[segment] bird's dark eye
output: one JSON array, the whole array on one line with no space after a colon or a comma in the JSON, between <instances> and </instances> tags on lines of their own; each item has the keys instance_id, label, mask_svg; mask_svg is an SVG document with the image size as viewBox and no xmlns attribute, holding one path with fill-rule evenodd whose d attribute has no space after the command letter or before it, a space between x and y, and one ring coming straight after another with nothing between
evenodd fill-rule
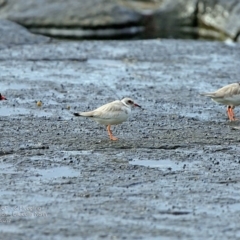
<instances>
[{"instance_id":1,"label":"bird's dark eye","mask_svg":"<svg viewBox=\"0 0 240 240\"><path fill-rule=\"evenodd\" d=\"M134 103L130 100L128 100L129 105L130 104L132 104Z\"/></svg>"}]
</instances>

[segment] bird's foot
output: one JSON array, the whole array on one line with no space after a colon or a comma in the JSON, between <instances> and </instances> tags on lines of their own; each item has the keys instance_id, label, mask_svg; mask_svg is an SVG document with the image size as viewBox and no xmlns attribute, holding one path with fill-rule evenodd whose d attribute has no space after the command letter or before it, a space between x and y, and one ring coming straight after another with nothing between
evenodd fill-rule
<instances>
[{"instance_id":1,"label":"bird's foot","mask_svg":"<svg viewBox=\"0 0 240 240\"><path fill-rule=\"evenodd\" d=\"M109 136L110 140L115 141L119 139L117 138L112 135L111 126L109 125L108 124L107 129Z\"/></svg>"},{"instance_id":2,"label":"bird's foot","mask_svg":"<svg viewBox=\"0 0 240 240\"><path fill-rule=\"evenodd\" d=\"M119 140L118 139L118 138L113 136L113 135L108 136L110 137L110 140L115 141Z\"/></svg>"}]
</instances>

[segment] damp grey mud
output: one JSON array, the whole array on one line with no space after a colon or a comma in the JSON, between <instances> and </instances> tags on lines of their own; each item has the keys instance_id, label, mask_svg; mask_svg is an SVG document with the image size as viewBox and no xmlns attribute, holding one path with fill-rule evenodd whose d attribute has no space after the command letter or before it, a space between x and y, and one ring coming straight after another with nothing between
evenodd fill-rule
<instances>
[{"instance_id":1,"label":"damp grey mud","mask_svg":"<svg viewBox=\"0 0 240 240\"><path fill-rule=\"evenodd\" d=\"M0 150L1 220L0 227L2 239L152 239L240 239L239 222L240 205L239 182L240 163L239 152L240 137L238 128L240 122L228 123L226 116L226 109L199 95L200 92L211 91L225 85L239 80L240 46L213 42L176 41L172 40L133 41L85 42L59 42L17 46L10 48L3 48L0 52L0 90L9 100L0 102ZM105 103L128 95L145 108L143 110L135 109L129 121L113 128L113 134L119 138L118 142L109 142L106 129L88 119L73 117L72 112L93 109ZM236 117L240 116L240 108L236 108ZM42 101L42 106L37 106L36 101Z\"/></svg>"}]
</instances>

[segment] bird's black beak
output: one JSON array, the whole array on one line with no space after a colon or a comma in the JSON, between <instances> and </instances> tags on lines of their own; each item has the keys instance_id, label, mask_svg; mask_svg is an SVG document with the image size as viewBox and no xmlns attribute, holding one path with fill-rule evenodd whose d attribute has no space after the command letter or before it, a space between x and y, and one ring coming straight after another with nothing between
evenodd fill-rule
<instances>
[{"instance_id":1,"label":"bird's black beak","mask_svg":"<svg viewBox=\"0 0 240 240\"><path fill-rule=\"evenodd\" d=\"M135 103L134 102L134 106L136 107L143 108L141 106Z\"/></svg>"}]
</instances>

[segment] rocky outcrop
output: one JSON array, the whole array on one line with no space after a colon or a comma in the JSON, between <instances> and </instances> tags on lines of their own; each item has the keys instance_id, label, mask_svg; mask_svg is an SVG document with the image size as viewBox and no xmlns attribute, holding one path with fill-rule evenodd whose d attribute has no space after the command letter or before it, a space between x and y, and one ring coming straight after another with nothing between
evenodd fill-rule
<instances>
[{"instance_id":1,"label":"rocky outcrop","mask_svg":"<svg viewBox=\"0 0 240 240\"><path fill-rule=\"evenodd\" d=\"M142 38L155 38L159 37L176 38L197 38L202 37L223 40L229 38L235 41L239 40L240 26L239 18L240 12L240 2L237 0L159 0L152 1L106 0L67 0L43 0L39 1L31 0L0 0L0 18L8 19L18 23L28 28L32 32L55 37L88 39L95 38L99 39L104 38L129 38L133 37Z\"/></svg>"},{"instance_id":2,"label":"rocky outcrop","mask_svg":"<svg viewBox=\"0 0 240 240\"><path fill-rule=\"evenodd\" d=\"M200 29L204 29L206 31L202 31L202 34L219 39L224 39L227 37L235 40L239 39L240 29L240 1L236 0L202 0L198 2L197 13L198 25Z\"/></svg>"},{"instance_id":3,"label":"rocky outcrop","mask_svg":"<svg viewBox=\"0 0 240 240\"><path fill-rule=\"evenodd\" d=\"M31 0L8 0L7 4L0 11L1 16L5 17L29 27L35 26L50 27L84 27L89 28L109 26L114 26L131 23L136 23L140 21L141 15L139 14L133 9L126 7L118 1L98 0L91 0L87 1L83 0L78 1L76 0L43 0L39 1Z\"/></svg>"},{"instance_id":4,"label":"rocky outcrop","mask_svg":"<svg viewBox=\"0 0 240 240\"><path fill-rule=\"evenodd\" d=\"M137 25L141 22L141 14L130 8L116 1L100 0L77 1L75 0L44 0L40 1L30 0L9 0L7 4L0 9L0 15L2 18L6 18L28 27L31 31L52 36L73 37L90 37L91 35L102 36L106 35L108 36L121 33L121 28L125 34L131 34L131 31L138 31Z\"/></svg>"},{"instance_id":5,"label":"rocky outcrop","mask_svg":"<svg viewBox=\"0 0 240 240\"><path fill-rule=\"evenodd\" d=\"M26 29L20 25L7 20L1 19L0 22L0 48L11 47L9 46L17 45L28 44L45 43L51 40L49 39L51 38L45 36L37 35L31 33Z\"/></svg>"}]
</instances>

